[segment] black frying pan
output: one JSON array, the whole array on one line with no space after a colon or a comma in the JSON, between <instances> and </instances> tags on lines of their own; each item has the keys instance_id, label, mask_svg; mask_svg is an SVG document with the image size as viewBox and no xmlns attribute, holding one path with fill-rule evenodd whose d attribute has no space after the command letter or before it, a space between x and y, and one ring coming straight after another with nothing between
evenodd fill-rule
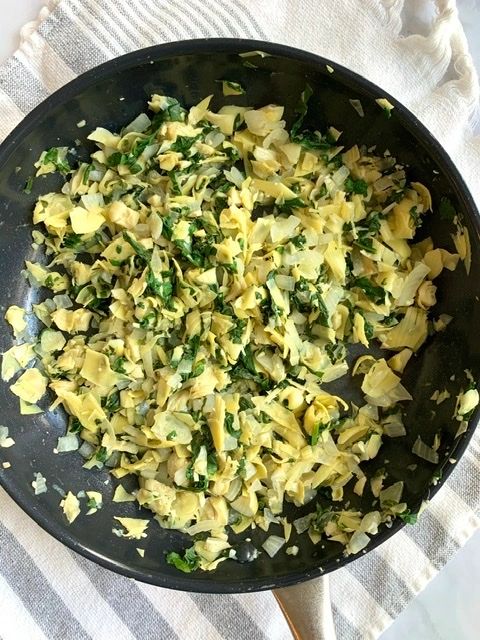
<instances>
[{"instance_id":1,"label":"black frying pan","mask_svg":"<svg viewBox=\"0 0 480 640\"><path fill-rule=\"evenodd\" d=\"M97 125L116 128L139 114L153 91L173 96L189 106L213 92L216 106L233 99L222 97L218 78L237 79L247 90L247 97L234 98L239 103L260 106L274 101L285 106L288 120L307 80L314 90L308 123L322 130L329 124L343 131L343 145L361 142L389 151L408 167L409 177L431 187L435 212L443 195L463 214L472 242L472 269L468 277L463 266L438 278L439 302L434 314L449 313L454 319L445 332L433 335L419 354L409 364L404 378L415 400L407 405L407 437L386 440L377 459L370 462L369 472L386 465L390 481L404 480L406 502L416 511L423 499L432 495L453 470L448 458L458 459L469 441L478 417L477 411L466 433L455 440L458 423L451 419L456 394L468 367L477 380L480 368L479 314L480 274L479 216L470 193L445 151L412 114L396 102L392 118L388 120L373 100L386 93L352 72L315 55L279 45L245 40L214 39L181 42L148 48L108 62L77 78L42 103L17 127L0 148L0 302L2 314L11 303L24 306L38 299L38 293L30 291L20 273L31 255L31 211L37 195L60 186L55 176L36 181L30 196L22 192L34 162L46 147L68 145ZM134 504L118 505L110 504L114 486L106 471L84 471L79 454L53 455L57 437L65 432L65 415L58 411L33 417L20 417L17 402L5 383L0 383L1 423L7 425L17 444L11 449L0 449L0 460L10 460L13 468L0 472L0 482L20 506L47 531L74 550L108 568L134 578L166 587L207 592L240 592L286 586L328 572L355 559L343 557L340 545L330 542L322 548L313 546L306 535L292 538L301 550L295 558L280 552L272 560L264 553L253 563L225 562L213 573L182 574L165 562L164 552L183 549L191 543L184 535L151 525L144 558L139 557L132 542L112 535L112 515L139 515ZM60 496L52 487L53 483L77 493L81 489L101 490L106 506L92 518L80 517L69 527L59 507ZM436 431L441 433L440 463L436 467L415 457L410 450L418 434L430 444ZM432 235L435 245L452 249L451 224L432 213L424 224L422 235ZM36 470L46 476L50 491L36 498L30 485ZM453 397L439 406L432 416L431 392L447 387ZM259 49L269 53L269 57L250 59L258 68L247 68L237 53ZM375 536L369 549L385 541L401 527L401 522ZM0 345L2 352L11 346L10 333L2 321ZM353 98L361 99L365 114L361 119L348 102ZM261 531L247 533L259 546ZM297 517L313 509L311 504L298 511ZM83 118L88 122L84 130L75 126ZM373 497L366 492L367 511ZM433 486L431 480L441 475L442 480ZM418 464L415 471L407 470L410 464ZM238 539L240 558L244 550Z\"/></svg>"}]
</instances>

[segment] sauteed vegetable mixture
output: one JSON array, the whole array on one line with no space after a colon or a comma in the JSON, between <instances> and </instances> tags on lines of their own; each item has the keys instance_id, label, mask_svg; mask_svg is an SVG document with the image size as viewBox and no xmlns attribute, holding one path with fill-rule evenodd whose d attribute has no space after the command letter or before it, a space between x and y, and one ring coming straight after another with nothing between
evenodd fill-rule
<instances>
[{"instance_id":1,"label":"sauteed vegetable mixture","mask_svg":"<svg viewBox=\"0 0 480 640\"><path fill-rule=\"evenodd\" d=\"M414 235L433 206L428 188L409 178L393 156L360 146L342 147L341 132L332 127L321 133L303 126L312 89L306 86L291 129L287 129L282 106L269 104L257 109L232 106L211 110L211 95L187 111L175 98L153 94L148 109L118 133L97 127L87 138L97 146L88 162L75 162L75 153L65 147L46 150L36 164L38 175L59 171L66 178L61 191L40 195L34 210L34 244L47 259L26 262L26 278L49 295L32 309L42 328L34 335L28 330L25 310L13 306L5 314L19 341L3 356L2 377L8 381L24 369L10 389L19 397L22 414L42 411L37 403L50 391L53 409L61 404L69 416L67 433L58 440L57 453L80 449L88 469L108 467L116 480L134 474L139 486L132 494L119 483L113 499L117 502L134 501L152 511L159 526L183 531L195 538L184 557L172 552L166 559L181 570L210 569L234 554L228 533L281 524L280 535L267 535L263 548L271 557L287 544L293 527L317 543L327 538L344 545L347 554L361 551L381 524L399 517L411 523L415 518L402 499L403 482L389 483L386 472L367 479L363 466L377 455L384 439L404 436L403 407L412 398L401 378L409 359L421 348L430 332L443 330L451 318L430 314L436 302L435 280L444 269L454 270L461 257L469 269L469 237L460 224L454 237L455 253L434 246L430 237L417 242ZM117 534L136 539L146 536L150 519L118 517ZM474 386L460 392L455 413L461 430L479 398ZM347 375L361 393L360 404L333 393L331 383ZM284 515L286 501L300 507L320 496L322 506L293 522ZM359 496L371 493L371 509L364 513L343 503L347 484ZM69 491L61 502L70 523L82 512L79 497ZM435 463L439 443L418 440L413 452ZM90 514L102 506L102 494L87 492ZM223 82L225 96L245 93L239 83ZM39 473L33 486L39 494L48 487ZM382 358L369 353L373 342L385 350ZM393 107L387 100L378 101L388 116ZM286 546L284 550L294 555L299 549ZM13 445L5 430L2 441Z\"/></svg>"}]
</instances>

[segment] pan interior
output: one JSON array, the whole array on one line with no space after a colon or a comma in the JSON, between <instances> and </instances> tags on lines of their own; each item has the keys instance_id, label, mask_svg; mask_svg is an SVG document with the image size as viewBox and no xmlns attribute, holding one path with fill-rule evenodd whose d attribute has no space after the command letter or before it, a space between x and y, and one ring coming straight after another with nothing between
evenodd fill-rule
<instances>
[{"instance_id":1,"label":"pan interior","mask_svg":"<svg viewBox=\"0 0 480 640\"><path fill-rule=\"evenodd\" d=\"M26 308L37 298L20 275L25 259L33 259L30 222L33 203L38 195L60 187L55 175L36 181L30 196L22 191L40 151L52 146L69 146L85 132L97 126L115 129L141 112L152 92L170 95L189 107L212 92L216 108L233 99L223 97L217 79L232 78L247 89L247 95L235 99L238 104L258 106L270 103L284 104L286 118L290 123L300 94L307 81L314 90L307 123L323 131L331 124L341 131L343 144L376 145L379 152L387 150L408 168L408 177L430 187L435 210L443 196L448 196L458 211L463 212L472 242L472 269L468 276L463 266L438 278L438 303L433 315L447 313L454 318L445 331L433 336L406 368L405 383L415 399L407 406L407 437L387 440L377 458L369 463L371 472L385 465L392 481L404 480L406 501L414 509L436 489L431 479L447 476L452 466L448 459L458 459L470 436L475 418L467 433L455 440L458 423L451 419L456 395L465 379L465 368L478 378L480 367L480 346L475 329L480 323L478 300L480 296L478 226L474 205L461 179L444 152L410 114L399 106L388 120L374 102L385 93L365 81L325 60L275 44L219 40L163 45L129 55L106 64L66 86L27 117L0 149L0 297L2 312L12 303ZM65 431L65 416L59 410L32 417L19 416L17 401L3 381L0 385L1 423L7 425L17 444L12 449L0 450L0 462L7 459L13 466L8 472L0 471L0 481L23 508L57 538L96 561L136 578L169 587L202 591L245 591L286 585L331 570L348 561L343 558L341 545L331 542L315 547L306 536L292 536L290 543L299 546L298 556L279 554L272 560L264 553L253 563L223 562L213 574L199 572L186 576L164 562L165 551L185 549L190 540L176 532L162 530L152 522L142 558L136 553L135 544L112 535L112 516L139 516L136 506L111 504L114 487L107 471L85 471L79 455L53 455L57 439ZM67 491L96 490L104 494L104 508L91 519L80 517L69 527L59 507L61 497L53 488L55 484ZM438 468L413 456L411 446L419 434L428 443L438 431L443 436ZM452 250L452 225L431 214L424 224L422 235L431 235L435 245ZM35 498L31 488L34 472L42 472L50 488L47 494ZM255 68L245 66L239 51L263 48L272 55L255 59ZM453 396L432 411L430 397L435 389L448 389ZM3 324L0 340L2 352L11 346L11 336ZM371 546L383 541L397 529L398 525L380 532ZM358 116L349 100L361 99L365 117ZM336 389L348 397L348 379ZM297 518L313 509L311 504L298 512ZM255 531L246 533L255 542L261 536ZM78 153L86 153L89 147L79 146ZM76 126L86 119L85 130ZM415 471L407 470L410 464L417 464ZM335 68L332 74L325 65Z\"/></svg>"}]
</instances>

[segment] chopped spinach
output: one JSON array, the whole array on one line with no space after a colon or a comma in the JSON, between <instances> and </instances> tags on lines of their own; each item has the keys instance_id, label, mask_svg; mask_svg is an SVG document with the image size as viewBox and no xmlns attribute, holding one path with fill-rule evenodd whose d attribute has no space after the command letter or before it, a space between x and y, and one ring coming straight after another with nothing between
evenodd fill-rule
<instances>
[{"instance_id":1,"label":"chopped spinach","mask_svg":"<svg viewBox=\"0 0 480 640\"><path fill-rule=\"evenodd\" d=\"M210 430L206 425L202 425L200 430L194 432L190 446L191 452L191 461L186 470L186 478L191 482L187 490L194 491L207 491L210 479L218 471L218 465L212 437ZM205 446L207 450L207 476L200 476L198 481L194 481L194 472L193 465L200 452L201 446Z\"/></svg>"},{"instance_id":2,"label":"chopped spinach","mask_svg":"<svg viewBox=\"0 0 480 640\"><path fill-rule=\"evenodd\" d=\"M95 453L95 459L101 463L105 463L108 457L108 452L105 446L99 446Z\"/></svg>"},{"instance_id":3,"label":"chopped spinach","mask_svg":"<svg viewBox=\"0 0 480 640\"><path fill-rule=\"evenodd\" d=\"M325 350L327 353L332 363L335 364L342 361L346 358L347 352L346 348L343 342L340 341L335 343L330 343L325 346Z\"/></svg>"},{"instance_id":4,"label":"chopped spinach","mask_svg":"<svg viewBox=\"0 0 480 640\"><path fill-rule=\"evenodd\" d=\"M107 411L114 412L118 411L120 408L120 396L118 391L112 391L107 397L102 400L102 405Z\"/></svg>"},{"instance_id":5,"label":"chopped spinach","mask_svg":"<svg viewBox=\"0 0 480 640\"><path fill-rule=\"evenodd\" d=\"M241 478L245 478L246 472L246 459L247 458L243 457L237 462L239 462L237 471L237 475Z\"/></svg>"},{"instance_id":6,"label":"chopped spinach","mask_svg":"<svg viewBox=\"0 0 480 640\"><path fill-rule=\"evenodd\" d=\"M189 360L193 361L196 357L200 346L200 335L196 335L189 339L188 343L185 347L183 351L183 359Z\"/></svg>"},{"instance_id":7,"label":"chopped spinach","mask_svg":"<svg viewBox=\"0 0 480 640\"><path fill-rule=\"evenodd\" d=\"M417 206L412 206L409 212L410 216L410 217L414 225L417 229L422 226L422 219L420 214L417 209Z\"/></svg>"},{"instance_id":8,"label":"chopped spinach","mask_svg":"<svg viewBox=\"0 0 480 640\"><path fill-rule=\"evenodd\" d=\"M305 313L313 311L318 311L318 315L317 322L323 326L328 327L329 325L329 315L328 310L325 304L320 290L304 278L302 276L295 285L295 289L291 297L292 301L300 312Z\"/></svg>"},{"instance_id":9,"label":"chopped spinach","mask_svg":"<svg viewBox=\"0 0 480 640\"><path fill-rule=\"evenodd\" d=\"M279 213L290 213L292 209L299 208L304 208L307 206L301 198L297 197L286 200L281 204L277 204L276 207Z\"/></svg>"},{"instance_id":10,"label":"chopped spinach","mask_svg":"<svg viewBox=\"0 0 480 640\"><path fill-rule=\"evenodd\" d=\"M182 172L174 171L172 170L168 172L168 175L170 179L171 187L172 194L178 196L182 194L181 187L181 186L178 179L181 174L182 176Z\"/></svg>"},{"instance_id":11,"label":"chopped spinach","mask_svg":"<svg viewBox=\"0 0 480 640\"><path fill-rule=\"evenodd\" d=\"M139 323L142 328L146 329L150 328L154 326L157 318L157 316L156 312L152 312L147 314L141 319Z\"/></svg>"},{"instance_id":12,"label":"chopped spinach","mask_svg":"<svg viewBox=\"0 0 480 640\"><path fill-rule=\"evenodd\" d=\"M269 390L272 386L272 382L266 377L258 372L257 372L254 361L252 351L250 345L247 344L244 348L243 353L241 353L236 365L231 369L230 373L232 380L245 379L254 381L259 385L262 390Z\"/></svg>"},{"instance_id":13,"label":"chopped spinach","mask_svg":"<svg viewBox=\"0 0 480 640\"><path fill-rule=\"evenodd\" d=\"M291 135L292 141L296 137L303 125L303 123L308 111L308 103L313 93L312 87L307 83L303 92L301 93L300 100L295 109L295 113L297 114L297 119L293 123L291 129Z\"/></svg>"},{"instance_id":14,"label":"chopped spinach","mask_svg":"<svg viewBox=\"0 0 480 640\"><path fill-rule=\"evenodd\" d=\"M330 149L332 145L323 137L318 133L303 129L304 120L308 111L308 103L313 93L312 87L307 83L304 90L301 95L300 100L295 109L297 116L291 127L290 136L292 142L299 144L307 149L317 149L326 150Z\"/></svg>"},{"instance_id":15,"label":"chopped spinach","mask_svg":"<svg viewBox=\"0 0 480 640\"><path fill-rule=\"evenodd\" d=\"M364 318L364 330L365 336L367 340L371 340L374 336L374 332L373 325Z\"/></svg>"},{"instance_id":16,"label":"chopped spinach","mask_svg":"<svg viewBox=\"0 0 480 640\"><path fill-rule=\"evenodd\" d=\"M369 253L375 253L375 250L373 246L373 238L366 236L359 236L353 243L356 247L360 249Z\"/></svg>"},{"instance_id":17,"label":"chopped spinach","mask_svg":"<svg viewBox=\"0 0 480 640\"><path fill-rule=\"evenodd\" d=\"M316 512L314 517L311 523L311 528L315 531L319 533L323 533L327 525L335 516L335 512L327 508L323 509L321 505L317 504Z\"/></svg>"},{"instance_id":18,"label":"chopped spinach","mask_svg":"<svg viewBox=\"0 0 480 640\"><path fill-rule=\"evenodd\" d=\"M107 159L107 166L114 168L120 165L126 166L132 174L139 173L143 169L142 165L137 162L138 158L142 155L143 151L154 141L154 135L137 140L129 153L113 152Z\"/></svg>"},{"instance_id":19,"label":"chopped spinach","mask_svg":"<svg viewBox=\"0 0 480 640\"><path fill-rule=\"evenodd\" d=\"M184 555L182 556L178 553L173 551L168 553L166 556L167 563L173 566L177 569L185 573L190 573L194 571L199 567L200 559L195 550L193 546L185 551Z\"/></svg>"},{"instance_id":20,"label":"chopped spinach","mask_svg":"<svg viewBox=\"0 0 480 640\"><path fill-rule=\"evenodd\" d=\"M224 423L226 431L232 436L238 439L239 438L241 434L241 430L239 429L235 429L234 426L234 415L230 413L226 412L225 416L225 420Z\"/></svg>"},{"instance_id":21,"label":"chopped spinach","mask_svg":"<svg viewBox=\"0 0 480 640\"><path fill-rule=\"evenodd\" d=\"M205 368L205 360L200 360L199 362L193 365L192 370L189 377L194 378L199 376L204 372Z\"/></svg>"},{"instance_id":22,"label":"chopped spinach","mask_svg":"<svg viewBox=\"0 0 480 640\"><path fill-rule=\"evenodd\" d=\"M171 240L173 232L173 220L170 216L166 216L162 218L162 234L167 240Z\"/></svg>"},{"instance_id":23,"label":"chopped spinach","mask_svg":"<svg viewBox=\"0 0 480 640\"><path fill-rule=\"evenodd\" d=\"M87 185L89 180L89 176L91 172L94 168L94 164L89 164L85 166L85 167L83 175L82 182L83 185Z\"/></svg>"},{"instance_id":24,"label":"chopped spinach","mask_svg":"<svg viewBox=\"0 0 480 640\"><path fill-rule=\"evenodd\" d=\"M249 409L253 409L255 405L252 402L252 401L244 396L241 396L239 402L239 407L240 411L245 411Z\"/></svg>"},{"instance_id":25,"label":"chopped spinach","mask_svg":"<svg viewBox=\"0 0 480 640\"><path fill-rule=\"evenodd\" d=\"M138 257L146 263L148 264L151 259L151 252L148 250L129 233L124 230L123 235L124 240L128 242L134 250Z\"/></svg>"},{"instance_id":26,"label":"chopped spinach","mask_svg":"<svg viewBox=\"0 0 480 640\"><path fill-rule=\"evenodd\" d=\"M164 122L177 121L183 122L185 119L186 111L180 104L178 100L172 97L166 97L166 107L157 112L152 119L149 131L156 132Z\"/></svg>"},{"instance_id":27,"label":"chopped spinach","mask_svg":"<svg viewBox=\"0 0 480 640\"><path fill-rule=\"evenodd\" d=\"M360 179L352 179L351 177L347 177L344 184L344 188L346 193L360 194L366 196L368 191L368 184L364 180Z\"/></svg>"},{"instance_id":28,"label":"chopped spinach","mask_svg":"<svg viewBox=\"0 0 480 640\"><path fill-rule=\"evenodd\" d=\"M413 513L409 510L411 509L407 509L402 513L398 514L398 517L406 523L412 525L416 524L418 519L418 515L417 513Z\"/></svg>"},{"instance_id":29,"label":"chopped spinach","mask_svg":"<svg viewBox=\"0 0 480 640\"><path fill-rule=\"evenodd\" d=\"M126 375L125 365L127 361L125 357L120 356L116 358L115 359L111 366L111 369L116 372L120 374Z\"/></svg>"},{"instance_id":30,"label":"chopped spinach","mask_svg":"<svg viewBox=\"0 0 480 640\"><path fill-rule=\"evenodd\" d=\"M379 286L374 284L371 280L366 277L358 277L353 281L353 286L361 289L365 294L369 298L376 304L384 304L386 299L386 292L383 288Z\"/></svg>"},{"instance_id":31,"label":"chopped spinach","mask_svg":"<svg viewBox=\"0 0 480 640\"><path fill-rule=\"evenodd\" d=\"M173 308L173 297L174 289L173 274L172 270L162 273L162 280L159 280L154 274L150 267L149 267L146 278L147 288L147 292L154 296L159 297L162 301L167 309L172 310Z\"/></svg>"},{"instance_id":32,"label":"chopped spinach","mask_svg":"<svg viewBox=\"0 0 480 640\"><path fill-rule=\"evenodd\" d=\"M68 430L69 433L78 433L83 429L82 425L78 419L79 418L73 417L70 420L70 422Z\"/></svg>"},{"instance_id":33,"label":"chopped spinach","mask_svg":"<svg viewBox=\"0 0 480 640\"><path fill-rule=\"evenodd\" d=\"M207 456L207 475L209 478L213 476L218 470L218 465L216 455L214 452L210 452Z\"/></svg>"},{"instance_id":34,"label":"chopped spinach","mask_svg":"<svg viewBox=\"0 0 480 640\"><path fill-rule=\"evenodd\" d=\"M247 319L236 319L236 323L234 327L230 330L229 334L232 341L233 342L238 344L241 343L244 335L245 329L247 325Z\"/></svg>"},{"instance_id":35,"label":"chopped spinach","mask_svg":"<svg viewBox=\"0 0 480 640\"><path fill-rule=\"evenodd\" d=\"M315 423L314 427L313 427L310 439L310 444L313 446L317 445L319 440L321 430L320 427L322 426L320 422L316 423Z\"/></svg>"},{"instance_id":36,"label":"chopped spinach","mask_svg":"<svg viewBox=\"0 0 480 640\"><path fill-rule=\"evenodd\" d=\"M240 159L240 155L238 150L235 146L231 145L233 146L225 146L223 150L224 154L225 153L229 160L230 160L234 163L238 161Z\"/></svg>"},{"instance_id":37,"label":"chopped spinach","mask_svg":"<svg viewBox=\"0 0 480 640\"><path fill-rule=\"evenodd\" d=\"M203 136L199 134L195 136L177 136L176 140L171 144L170 150L181 153L185 156L195 142Z\"/></svg>"},{"instance_id":38,"label":"chopped spinach","mask_svg":"<svg viewBox=\"0 0 480 640\"><path fill-rule=\"evenodd\" d=\"M298 234L298 235L290 239L290 243L295 247L300 249L304 247L306 243L306 239L305 235L301 234Z\"/></svg>"},{"instance_id":39,"label":"chopped spinach","mask_svg":"<svg viewBox=\"0 0 480 640\"><path fill-rule=\"evenodd\" d=\"M33 185L33 180L34 180L33 176L30 176L27 180L24 187L23 192L28 195L31 194L32 189Z\"/></svg>"},{"instance_id":40,"label":"chopped spinach","mask_svg":"<svg viewBox=\"0 0 480 640\"><path fill-rule=\"evenodd\" d=\"M101 506L101 502L100 504L96 502L95 498L92 497L87 500L87 504L86 505L88 509L99 509Z\"/></svg>"},{"instance_id":41,"label":"chopped spinach","mask_svg":"<svg viewBox=\"0 0 480 640\"><path fill-rule=\"evenodd\" d=\"M59 172L65 174L71 171L71 168L68 162L65 158L61 158L59 152L59 148L53 147L47 150L43 158L43 163L44 165L52 163Z\"/></svg>"},{"instance_id":42,"label":"chopped spinach","mask_svg":"<svg viewBox=\"0 0 480 640\"><path fill-rule=\"evenodd\" d=\"M439 209L439 215L442 220L453 221L456 215L456 211L451 201L448 197L442 197L440 201L438 211Z\"/></svg>"},{"instance_id":43,"label":"chopped spinach","mask_svg":"<svg viewBox=\"0 0 480 640\"><path fill-rule=\"evenodd\" d=\"M220 80L223 86L224 95L228 95L225 89L227 88L231 90L231 95L243 95L246 93L245 90L240 83L232 81L226 80Z\"/></svg>"}]
</instances>

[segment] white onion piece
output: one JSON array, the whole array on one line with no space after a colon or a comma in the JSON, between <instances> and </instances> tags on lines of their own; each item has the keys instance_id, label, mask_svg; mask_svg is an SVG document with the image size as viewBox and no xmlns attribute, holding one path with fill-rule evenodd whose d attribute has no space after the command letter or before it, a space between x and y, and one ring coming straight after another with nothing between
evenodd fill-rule
<instances>
[{"instance_id":1,"label":"white onion piece","mask_svg":"<svg viewBox=\"0 0 480 640\"><path fill-rule=\"evenodd\" d=\"M349 101L352 107L353 107L360 117L364 117L364 112L362 104L360 100L356 99L350 99Z\"/></svg>"},{"instance_id":2,"label":"white onion piece","mask_svg":"<svg viewBox=\"0 0 480 640\"><path fill-rule=\"evenodd\" d=\"M380 503L382 508L386 503L399 504L402 496L404 483L401 481L399 481L382 490L379 495Z\"/></svg>"},{"instance_id":3,"label":"white onion piece","mask_svg":"<svg viewBox=\"0 0 480 640\"><path fill-rule=\"evenodd\" d=\"M73 451L79 449L79 442L78 438L76 434L68 434L58 438L57 447L57 451L60 453Z\"/></svg>"},{"instance_id":4,"label":"white onion piece","mask_svg":"<svg viewBox=\"0 0 480 640\"><path fill-rule=\"evenodd\" d=\"M412 452L419 457L433 464L437 464L439 460L439 456L437 451L435 451L430 447L424 443L419 435L412 448Z\"/></svg>"},{"instance_id":5,"label":"white onion piece","mask_svg":"<svg viewBox=\"0 0 480 640\"><path fill-rule=\"evenodd\" d=\"M68 295L66 294L60 294L62 295L57 295L53 297L53 300L56 306L56 309L68 309L72 307L73 307L73 305L72 301Z\"/></svg>"},{"instance_id":6,"label":"white onion piece","mask_svg":"<svg viewBox=\"0 0 480 640\"><path fill-rule=\"evenodd\" d=\"M315 514L311 513L307 515L293 521L293 524L297 533L301 534L308 530L313 519Z\"/></svg>"},{"instance_id":7,"label":"white onion piece","mask_svg":"<svg viewBox=\"0 0 480 640\"><path fill-rule=\"evenodd\" d=\"M367 546L370 542L370 538L364 533L359 531L355 531L346 547L347 554L355 554L359 552Z\"/></svg>"},{"instance_id":8,"label":"white onion piece","mask_svg":"<svg viewBox=\"0 0 480 640\"><path fill-rule=\"evenodd\" d=\"M137 132L142 133L150 126L151 122L150 118L144 113L141 113L128 125L124 128L122 134L124 135L131 132Z\"/></svg>"},{"instance_id":9,"label":"white onion piece","mask_svg":"<svg viewBox=\"0 0 480 640\"><path fill-rule=\"evenodd\" d=\"M92 454L94 452L95 448L93 445L86 441L85 440L78 450L81 456L85 459L89 458Z\"/></svg>"},{"instance_id":10,"label":"white onion piece","mask_svg":"<svg viewBox=\"0 0 480 640\"><path fill-rule=\"evenodd\" d=\"M36 472L34 481L32 482L32 486L34 490L35 495L40 495L47 492L47 488L45 476L44 478L41 473L37 473Z\"/></svg>"},{"instance_id":11,"label":"white onion piece","mask_svg":"<svg viewBox=\"0 0 480 640\"><path fill-rule=\"evenodd\" d=\"M384 432L387 436L392 438L406 436L406 430L404 426L401 422L393 422L391 423L384 423Z\"/></svg>"},{"instance_id":12,"label":"white onion piece","mask_svg":"<svg viewBox=\"0 0 480 640\"><path fill-rule=\"evenodd\" d=\"M271 535L265 541L261 546L272 559L278 552L286 543L285 539L279 536Z\"/></svg>"}]
</instances>

